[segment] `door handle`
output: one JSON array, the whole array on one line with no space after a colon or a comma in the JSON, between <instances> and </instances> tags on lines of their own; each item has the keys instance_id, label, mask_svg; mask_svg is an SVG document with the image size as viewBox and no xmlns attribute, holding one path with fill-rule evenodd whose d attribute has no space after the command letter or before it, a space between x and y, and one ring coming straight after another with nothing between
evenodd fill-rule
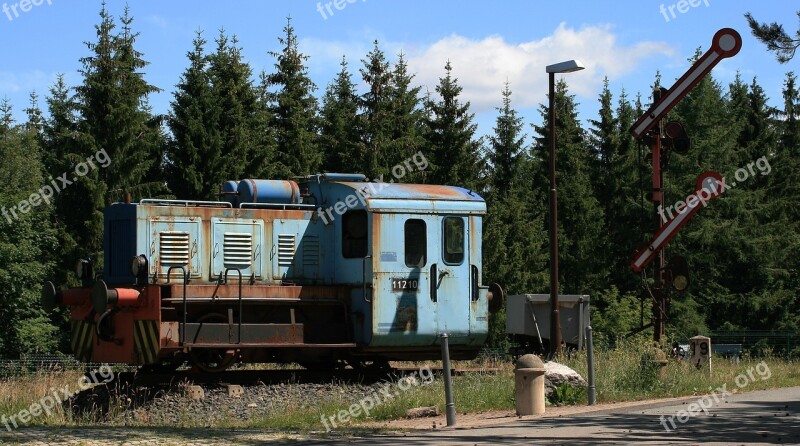
<instances>
[{"instance_id":1,"label":"door handle","mask_svg":"<svg viewBox=\"0 0 800 446\"><path fill-rule=\"evenodd\" d=\"M430 298L434 303L438 301L438 285L437 266L435 263L431 265L429 280L430 282Z\"/></svg>"}]
</instances>

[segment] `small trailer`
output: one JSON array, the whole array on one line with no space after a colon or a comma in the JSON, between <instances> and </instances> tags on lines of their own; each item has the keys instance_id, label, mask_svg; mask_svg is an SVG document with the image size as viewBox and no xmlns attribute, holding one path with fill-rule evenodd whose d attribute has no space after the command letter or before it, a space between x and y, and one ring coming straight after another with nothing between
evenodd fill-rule
<instances>
[{"instance_id":1,"label":"small trailer","mask_svg":"<svg viewBox=\"0 0 800 446\"><path fill-rule=\"evenodd\" d=\"M551 307L549 294L523 294L508 296L506 305L506 331L510 339L515 346L511 351L515 356L528 353L543 353L548 351L550 334ZM567 347L580 350L585 347L585 328L590 325L590 295L559 295L559 311L562 339Z\"/></svg>"}]
</instances>

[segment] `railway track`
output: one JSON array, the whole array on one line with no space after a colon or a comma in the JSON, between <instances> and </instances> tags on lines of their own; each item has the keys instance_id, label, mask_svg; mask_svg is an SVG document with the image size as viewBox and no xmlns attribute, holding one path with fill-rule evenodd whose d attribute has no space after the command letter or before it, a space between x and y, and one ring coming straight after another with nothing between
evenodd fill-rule
<instances>
[{"instance_id":1,"label":"railway track","mask_svg":"<svg viewBox=\"0 0 800 446\"><path fill-rule=\"evenodd\" d=\"M400 367L380 370L367 370L345 369L330 371L320 371L301 369L234 370L217 373L208 373L189 370L180 370L172 372L121 372L116 374L114 382L138 386L172 386L182 384L209 385L247 385L292 383L303 384L319 384L335 382L353 384L369 384L400 377L420 373L421 367ZM474 373L497 373L498 368L451 368L451 376L458 376ZM442 375L442 367L426 369L437 375Z\"/></svg>"}]
</instances>

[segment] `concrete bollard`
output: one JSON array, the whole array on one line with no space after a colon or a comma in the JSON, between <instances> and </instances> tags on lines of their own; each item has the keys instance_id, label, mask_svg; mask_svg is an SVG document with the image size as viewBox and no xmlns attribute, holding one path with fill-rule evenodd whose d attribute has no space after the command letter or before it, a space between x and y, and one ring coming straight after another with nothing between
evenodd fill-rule
<instances>
[{"instance_id":1,"label":"concrete bollard","mask_svg":"<svg viewBox=\"0 0 800 446\"><path fill-rule=\"evenodd\" d=\"M517 415L539 415L545 413L545 368L543 363L539 357L532 354L528 354L518 358L515 370L516 408Z\"/></svg>"}]
</instances>

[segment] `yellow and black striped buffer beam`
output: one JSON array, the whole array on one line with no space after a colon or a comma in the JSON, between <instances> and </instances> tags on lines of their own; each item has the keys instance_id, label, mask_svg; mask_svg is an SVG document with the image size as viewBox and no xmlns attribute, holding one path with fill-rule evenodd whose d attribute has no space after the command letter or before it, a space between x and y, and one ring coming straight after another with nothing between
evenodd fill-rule
<instances>
[{"instance_id":1,"label":"yellow and black striped buffer beam","mask_svg":"<svg viewBox=\"0 0 800 446\"><path fill-rule=\"evenodd\" d=\"M134 327L134 347L139 359L141 365L152 364L156 363L160 347L158 325L157 321L151 320L136 320Z\"/></svg>"},{"instance_id":2,"label":"yellow and black striped buffer beam","mask_svg":"<svg viewBox=\"0 0 800 446\"><path fill-rule=\"evenodd\" d=\"M71 320L71 345L73 353L78 361L88 362L91 360L92 350L93 328L93 324L82 320Z\"/></svg>"}]
</instances>

